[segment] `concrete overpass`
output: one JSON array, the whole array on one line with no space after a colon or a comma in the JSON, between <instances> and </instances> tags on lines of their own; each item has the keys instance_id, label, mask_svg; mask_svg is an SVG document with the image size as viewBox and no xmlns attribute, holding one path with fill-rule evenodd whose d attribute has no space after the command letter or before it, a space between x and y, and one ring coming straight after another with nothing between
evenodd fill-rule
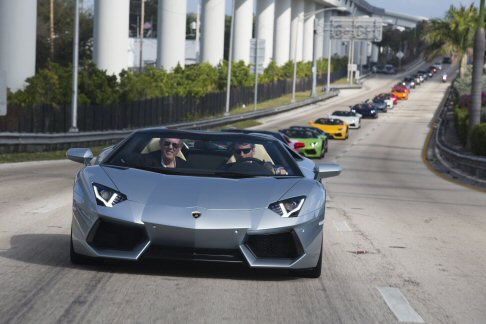
<instances>
[{"instance_id":1,"label":"concrete overpass","mask_svg":"<svg viewBox=\"0 0 486 324\"><path fill-rule=\"evenodd\" d=\"M273 59L280 66L290 60L307 61L312 60L314 45L314 21L319 26L316 47L317 58L326 57L330 45L333 55L343 56L349 54L349 44L338 40L330 40L329 31L323 28L335 15L383 17L384 21L408 28L414 27L416 23L424 18L389 12L371 5L366 0L235 0L233 57L235 61L242 60L248 64L250 57L250 41L252 35L265 40L265 66ZM36 0L0 0L0 70L6 71L7 79L7 86L14 90L22 88L25 79L35 74ZM94 43L94 61L100 69L104 69L111 74L116 74L128 67L128 28L129 0L95 0ZM158 0L158 19L157 66L170 71L178 64L183 66L185 61L185 22L187 11L187 0ZM215 65L223 60L224 47L226 0L201 0L200 50L200 60ZM355 63L364 65L369 58L376 60L379 50L369 42L360 41L353 44ZM257 21L253 31L253 21L254 14ZM344 7L346 11L337 11L338 7ZM24 19L27 12L31 19ZM256 12L252 12L255 4Z\"/></svg>"}]
</instances>

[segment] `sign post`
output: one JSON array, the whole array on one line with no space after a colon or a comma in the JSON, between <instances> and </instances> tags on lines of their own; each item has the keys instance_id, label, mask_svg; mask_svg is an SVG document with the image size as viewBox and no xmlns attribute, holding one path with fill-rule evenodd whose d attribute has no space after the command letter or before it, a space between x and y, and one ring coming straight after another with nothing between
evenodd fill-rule
<instances>
[{"instance_id":1,"label":"sign post","mask_svg":"<svg viewBox=\"0 0 486 324\"><path fill-rule=\"evenodd\" d=\"M350 51L348 59L348 77L350 82L353 83L353 71L355 71L354 56L354 43L356 40L361 41L367 41L380 42L382 39L382 35L383 27L381 18L371 17L339 17L331 17L330 26L330 38L349 42L350 46Z\"/></svg>"}]
</instances>

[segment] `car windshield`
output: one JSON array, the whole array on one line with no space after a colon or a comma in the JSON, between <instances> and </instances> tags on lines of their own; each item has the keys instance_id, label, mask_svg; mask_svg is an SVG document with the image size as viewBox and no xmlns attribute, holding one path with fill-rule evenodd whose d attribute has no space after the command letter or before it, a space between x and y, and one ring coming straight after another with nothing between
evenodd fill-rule
<instances>
[{"instance_id":1,"label":"car windshield","mask_svg":"<svg viewBox=\"0 0 486 324\"><path fill-rule=\"evenodd\" d=\"M341 120L337 119L332 119L322 118L318 120L317 119L316 123L327 125L341 125L344 123Z\"/></svg>"},{"instance_id":2,"label":"car windshield","mask_svg":"<svg viewBox=\"0 0 486 324\"><path fill-rule=\"evenodd\" d=\"M354 114L352 112L342 111L334 111L332 115L337 116L353 116Z\"/></svg>"},{"instance_id":3,"label":"car windshield","mask_svg":"<svg viewBox=\"0 0 486 324\"><path fill-rule=\"evenodd\" d=\"M197 132L165 130L135 132L114 150L102 165L126 168L135 168L160 173L179 175L240 178L251 177L298 176L303 175L293 159L283 145L276 139L255 135L208 132Z\"/></svg>"},{"instance_id":4,"label":"car windshield","mask_svg":"<svg viewBox=\"0 0 486 324\"><path fill-rule=\"evenodd\" d=\"M313 138L317 137L315 133L309 130L293 129L285 129L287 130L282 130L282 132L291 138L303 138L301 139Z\"/></svg>"}]
</instances>

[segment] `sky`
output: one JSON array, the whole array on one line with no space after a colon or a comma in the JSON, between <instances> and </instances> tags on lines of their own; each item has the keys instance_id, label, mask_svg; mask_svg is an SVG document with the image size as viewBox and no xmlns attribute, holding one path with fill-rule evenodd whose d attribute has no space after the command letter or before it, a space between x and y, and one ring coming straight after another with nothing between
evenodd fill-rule
<instances>
[{"instance_id":1,"label":"sky","mask_svg":"<svg viewBox=\"0 0 486 324\"><path fill-rule=\"evenodd\" d=\"M480 0L367 0L368 4L391 11L430 18L443 18L448 8L452 5L458 8L461 4L468 7L472 2L478 7ZM197 8L197 0L187 0L189 12L196 12ZM227 13L230 15L232 0L226 0ZM83 0L88 6L92 6L93 0Z\"/></svg>"},{"instance_id":2,"label":"sky","mask_svg":"<svg viewBox=\"0 0 486 324\"><path fill-rule=\"evenodd\" d=\"M407 0L366 0L371 5L385 9L390 11L430 18L443 18L451 5L458 7L462 4L467 7L472 3L478 8L480 1L478 0Z\"/></svg>"},{"instance_id":3,"label":"sky","mask_svg":"<svg viewBox=\"0 0 486 324\"><path fill-rule=\"evenodd\" d=\"M443 18L448 8L452 5L458 8L461 4L468 7L472 3L479 7L479 0L367 0L368 4L391 11L430 18ZM188 10L195 13L197 6L197 0L187 0L188 4ZM231 0L226 0L227 13L230 14L230 10L232 2Z\"/></svg>"}]
</instances>

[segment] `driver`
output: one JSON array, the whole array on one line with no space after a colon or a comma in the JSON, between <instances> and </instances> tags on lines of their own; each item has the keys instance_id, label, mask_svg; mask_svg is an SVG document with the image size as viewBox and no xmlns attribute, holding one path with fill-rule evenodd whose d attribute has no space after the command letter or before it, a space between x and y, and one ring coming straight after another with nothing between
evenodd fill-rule
<instances>
[{"instance_id":1,"label":"driver","mask_svg":"<svg viewBox=\"0 0 486 324\"><path fill-rule=\"evenodd\" d=\"M239 143L235 145L234 155L237 162L239 162L246 158L254 158L255 150L255 144L251 143ZM253 161L247 161L251 163Z\"/></svg>"},{"instance_id":2,"label":"driver","mask_svg":"<svg viewBox=\"0 0 486 324\"><path fill-rule=\"evenodd\" d=\"M248 163L258 163L251 159L257 159L254 157L255 153L255 143L236 143L234 151L234 156L237 163L241 162ZM274 175L288 175L287 171L282 167L275 167L271 162L267 162L261 161L264 167L271 171Z\"/></svg>"}]
</instances>

